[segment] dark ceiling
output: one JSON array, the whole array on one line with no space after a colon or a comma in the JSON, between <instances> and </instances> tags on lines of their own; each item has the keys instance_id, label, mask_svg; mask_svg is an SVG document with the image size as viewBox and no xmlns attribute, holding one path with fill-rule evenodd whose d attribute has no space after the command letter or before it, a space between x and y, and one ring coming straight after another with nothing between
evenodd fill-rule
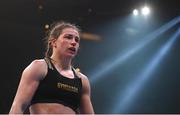
<instances>
[{"instance_id":1,"label":"dark ceiling","mask_svg":"<svg viewBox=\"0 0 180 115\"><path fill-rule=\"evenodd\" d=\"M1 0L0 3L0 7L1 23L2 21L19 22L29 24L35 24L45 22L50 22L55 20L64 19L76 21L83 23L89 20L89 19L106 18L114 16L120 16L129 14L134 8L142 6L145 2L151 5L155 12L162 14L160 15L174 16L178 15L180 13L179 8L180 4L178 0L173 0L169 1L167 0L75 0L77 1L71 0L12 0Z\"/></svg>"}]
</instances>

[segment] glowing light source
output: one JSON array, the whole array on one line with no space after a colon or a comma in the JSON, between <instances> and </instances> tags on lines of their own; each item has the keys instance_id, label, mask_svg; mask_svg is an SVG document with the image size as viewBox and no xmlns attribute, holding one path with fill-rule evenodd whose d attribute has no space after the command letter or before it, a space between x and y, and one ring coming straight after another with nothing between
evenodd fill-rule
<instances>
[{"instance_id":1,"label":"glowing light source","mask_svg":"<svg viewBox=\"0 0 180 115\"><path fill-rule=\"evenodd\" d=\"M150 8L146 6L142 8L141 11L142 14L145 15L145 16L150 14Z\"/></svg>"},{"instance_id":2,"label":"glowing light source","mask_svg":"<svg viewBox=\"0 0 180 115\"><path fill-rule=\"evenodd\" d=\"M137 16L139 13L140 12L136 9L133 10L133 15Z\"/></svg>"},{"instance_id":3,"label":"glowing light source","mask_svg":"<svg viewBox=\"0 0 180 115\"><path fill-rule=\"evenodd\" d=\"M131 49L126 52L127 53L121 54L116 55L118 56L112 56L115 58L106 61L96 66L98 67L93 70L93 71L88 74L88 76L93 76L90 78L90 82L93 83L97 82L99 79L103 78L105 74L106 74L114 68L118 66L119 65L120 65L128 59L134 54L141 49L151 41L156 38L160 35L162 34L178 23L180 22L180 16L175 18L173 20L166 24L161 27L145 37L143 42L139 43L138 45Z\"/></svg>"},{"instance_id":4,"label":"glowing light source","mask_svg":"<svg viewBox=\"0 0 180 115\"><path fill-rule=\"evenodd\" d=\"M49 25L47 24L46 23L44 27L46 28L44 29L49 29Z\"/></svg>"}]
</instances>

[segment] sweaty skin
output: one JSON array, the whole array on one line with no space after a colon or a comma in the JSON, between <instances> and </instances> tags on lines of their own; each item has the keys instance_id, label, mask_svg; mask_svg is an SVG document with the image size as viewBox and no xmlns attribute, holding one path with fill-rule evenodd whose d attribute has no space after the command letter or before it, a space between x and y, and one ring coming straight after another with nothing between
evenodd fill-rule
<instances>
[{"instance_id":1,"label":"sweaty skin","mask_svg":"<svg viewBox=\"0 0 180 115\"><path fill-rule=\"evenodd\" d=\"M44 59L37 59L32 62L28 67L26 67L22 74L22 75L19 86L10 111L10 114L16 114L14 113L22 114L30 104L32 98L38 87L41 80L44 79L47 73L48 68L47 64ZM79 38L79 34L75 29L71 28L67 28L62 31L62 33L58 38L53 41L52 40L53 53L51 57L54 61L53 63L58 72L64 76L73 79L74 77L73 70L72 72L71 65L71 61L77 53L79 47L79 43L80 39ZM75 114L75 111L73 110L69 107L59 103L37 103L35 104L34 104L29 107L30 111L30 113L35 114ZM76 72L78 77L80 77L82 81L82 93L79 110L82 115L84 113L89 114L93 114L94 112L90 98L90 85L87 77L81 73L80 72Z\"/></svg>"}]
</instances>

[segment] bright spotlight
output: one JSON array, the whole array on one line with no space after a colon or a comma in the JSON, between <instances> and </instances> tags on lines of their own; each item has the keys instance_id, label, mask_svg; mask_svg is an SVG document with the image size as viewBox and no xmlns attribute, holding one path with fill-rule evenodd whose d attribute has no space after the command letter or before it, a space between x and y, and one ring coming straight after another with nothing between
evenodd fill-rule
<instances>
[{"instance_id":1,"label":"bright spotlight","mask_svg":"<svg viewBox=\"0 0 180 115\"><path fill-rule=\"evenodd\" d=\"M146 40L142 42L132 49L131 49L125 53L123 54L118 54L117 56L113 56L113 57L112 61L111 59L104 62L99 65L97 65L97 67L89 73L88 72L88 76L93 76L90 78L90 82L94 84L102 78L103 78L105 74L106 74L113 69L119 65L120 65L125 61L130 58L130 57L141 49L147 44L153 40L157 37L165 32L171 28L175 25L180 22L180 16L179 16L175 18L174 19L158 29L153 32L145 37L145 38L142 39Z\"/></svg>"},{"instance_id":2,"label":"bright spotlight","mask_svg":"<svg viewBox=\"0 0 180 115\"><path fill-rule=\"evenodd\" d=\"M133 10L133 15L137 16L139 13L140 12L136 9Z\"/></svg>"},{"instance_id":3,"label":"bright spotlight","mask_svg":"<svg viewBox=\"0 0 180 115\"><path fill-rule=\"evenodd\" d=\"M148 15L150 12L150 8L146 6L141 9L141 13L144 15Z\"/></svg>"}]
</instances>

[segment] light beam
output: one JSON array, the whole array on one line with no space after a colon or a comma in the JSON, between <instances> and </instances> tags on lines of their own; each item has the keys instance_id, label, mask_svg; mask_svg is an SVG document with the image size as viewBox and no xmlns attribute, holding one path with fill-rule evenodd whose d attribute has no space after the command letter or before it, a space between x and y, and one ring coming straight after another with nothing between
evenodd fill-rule
<instances>
[{"instance_id":1,"label":"light beam","mask_svg":"<svg viewBox=\"0 0 180 115\"><path fill-rule=\"evenodd\" d=\"M175 25L180 22L180 16L179 16L175 18L169 22L158 29L147 36L143 38L144 40L145 41L141 42L131 49L127 51L127 52L123 54L119 54L115 56L112 57L116 57L111 60L108 60L104 62L99 65L97 65L97 66L93 71L88 73L87 75L90 76L90 82L93 83L97 82L97 81L105 76L102 76L110 72L110 70L111 70L124 62L128 59L134 54L141 49L147 44L171 28Z\"/></svg>"},{"instance_id":2,"label":"light beam","mask_svg":"<svg viewBox=\"0 0 180 115\"><path fill-rule=\"evenodd\" d=\"M116 99L116 104L111 108L115 108L112 111L112 113L119 113L119 112L121 113L125 111L130 105L132 101L138 93L141 88L143 88L143 86L147 80L148 80L150 76L157 67L162 60L165 55L176 40L179 36L180 38L180 28L179 28L176 33L172 36L168 42L164 45L163 46L157 53L152 60L152 62L151 60L145 69L144 69L140 75L137 76L140 76L136 78L139 78L131 84L130 83L124 93L120 93L124 95L123 96L118 102ZM115 97L120 97L119 95Z\"/></svg>"}]
</instances>

